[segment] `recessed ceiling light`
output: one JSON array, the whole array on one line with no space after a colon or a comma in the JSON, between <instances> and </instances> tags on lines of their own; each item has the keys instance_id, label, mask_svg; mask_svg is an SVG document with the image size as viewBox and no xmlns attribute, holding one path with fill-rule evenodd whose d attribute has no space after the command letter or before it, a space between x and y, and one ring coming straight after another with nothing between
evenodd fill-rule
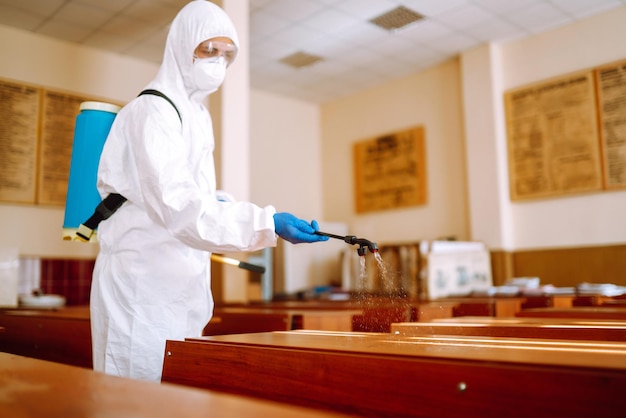
<instances>
[{"instance_id":1,"label":"recessed ceiling light","mask_svg":"<svg viewBox=\"0 0 626 418\"><path fill-rule=\"evenodd\" d=\"M300 68L304 67L309 66L322 60L323 58L319 56L313 55L300 51L283 58L279 61L281 62L295 68Z\"/></svg>"},{"instance_id":2,"label":"recessed ceiling light","mask_svg":"<svg viewBox=\"0 0 626 418\"><path fill-rule=\"evenodd\" d=\"M392 31L396 31L408 25L423 19L426 17L404 6L400 6L370 20L370 22L386 30Z\"/></svg>"}]
</instances>

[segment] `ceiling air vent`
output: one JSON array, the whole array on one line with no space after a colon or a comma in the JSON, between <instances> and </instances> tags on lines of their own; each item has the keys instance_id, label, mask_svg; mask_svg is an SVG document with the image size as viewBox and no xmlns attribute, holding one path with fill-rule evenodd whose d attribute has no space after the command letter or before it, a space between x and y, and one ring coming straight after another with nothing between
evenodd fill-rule
<instances>
[{"instance_id":1,"label":"ceiling air vent","mask_svg":"<svg viewBox=\"0 0 626 418\"><path fill-rule=\"evenodd\" d=\"M323 59L322 57L310 54L303 52L297 52L281 59L280 62L281 62L295 68L300 68L308 66L313 64Z\"/></svg>"},{"instance_id":2,"label":"ceiling air vent","mask_svg":"<svg viewBox=\"0 0 626 418\"><path fill-rule=\"evenodd\" d=\"M403 28L408 25L423 19L426 17L403 6L400 6L370 20L370 22L384 29L391 31L396 31Z\"/></svg>"}]
</instances>

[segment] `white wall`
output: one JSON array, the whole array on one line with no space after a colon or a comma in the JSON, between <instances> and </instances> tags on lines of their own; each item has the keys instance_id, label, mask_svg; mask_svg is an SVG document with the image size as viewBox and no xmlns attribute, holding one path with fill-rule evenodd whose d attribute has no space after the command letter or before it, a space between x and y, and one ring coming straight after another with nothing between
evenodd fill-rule
<instances>
[{"instance_id":1,"label":"white wall","mask_svg":"<svg viewBox=\"0 0 626 418\"><path fill-rule=\"evenodd\" d=\"M333 170L321 158L320 131L320 115L318 106L308 103L258 91L252 91L250 120L251 128L250 155L251 177L251 200L260 205L274 205L278 211L287 211L307 219L316 218L322 221L322 198L323 192L321 184L322 170Z\"/></svg>"},{"instance_id":2,"label":"white wall","mask_svg":"<svg viewBox=\"0 0 626 418\"><path fill-rule=\"evenodd\" d=\"M498 46L481 47L462 55L465 111L467 129L468 159L473 238L483 240L493 247L512 249L601 245L626 242L626 223L623 218L626 211L626 191L600 192L521 202L511 202L509 196L503 109L503 94L507 90L572 72L586 69L626 58L626 24L626 7L526 39ZM481 188L486 192L484 196L476 192ZM488 179L494 175L498 176L497 180Z\"/></svg>"},{"instance_id":3,"label":"white wall","mask_svg":"<svg viewBox=\"0 0 626 418\"><path fill-rule=\"evenodd\" d=\"M320 128L320 112L318 106L308 103L258 91L251 91L251 139L250 143L251 201L261 205L274 205L278 211L288 211L308 220L315 219L319 221L323 231L342 235L346 235L345 225L323 223L322 198L324 193L321 186L322 170L334 170L321 159ZM340 241L295 245L282 241L274 253L276 264L273 278L279 293L290 293L339 281L341 250L348 246Z\"/></svg>"},{"instance_id":4,"label":"white wall","mask_svg":"<svg viewBox=\"0 0 626 418\"><path fill-rule=\"evenodd\" d=\"M443 236L455 236L463 241L468 238L464 147L460 87L459 61L454 59L422 72L322 106L322 150L324 213L326 220L347 223L351 234L381 243L414 242L425 239L433 239ZM356 142L403 130L418 125L425 126L426 169L428 197L425 205L396 210L378 211L359 215L355 213L353 185L354 181L353 146Z\"/></svg>"},{"instance_id":5,"label":"white wall","mask_svg":"<svg viewBox=\"0 0 626 418\"><path fill-rule=\"evenodd\" d=\"M464 119L465 131L470 224L472 240L484 242L492 248L512 248L513 233L511 207L508 191L508 176L505 123L502 102L502 81L500 66L500 48L495 45L486 45L461 55Z\"/></svg>"}]
</instances>

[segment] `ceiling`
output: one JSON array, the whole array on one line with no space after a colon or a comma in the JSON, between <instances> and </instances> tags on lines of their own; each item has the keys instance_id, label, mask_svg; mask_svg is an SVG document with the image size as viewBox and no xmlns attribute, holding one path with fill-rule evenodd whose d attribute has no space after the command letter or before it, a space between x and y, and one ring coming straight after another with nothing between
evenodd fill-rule
<instances>
[{"instance_id":1,"label":"ceiling","mask_svg":"<svg viewBox=\"0 0 626 418\"><path fill-rule=\"evenodd\" d=\"M424 69L456 55L460 52L489 41L504 41L522 38L626 5L626 0L250 0L250 80L253 88L316 103L323 103ZM161 59L169 22L188 0L0 0L0 24L10 26L48 36L159 63ZM399 6L403 6L425 17L399 31L388 31L373 24L370 20ZM300 68L293 68L279 60L297 52L315 55L323 59L313 64Z\"/></svg>"}]
</instances>

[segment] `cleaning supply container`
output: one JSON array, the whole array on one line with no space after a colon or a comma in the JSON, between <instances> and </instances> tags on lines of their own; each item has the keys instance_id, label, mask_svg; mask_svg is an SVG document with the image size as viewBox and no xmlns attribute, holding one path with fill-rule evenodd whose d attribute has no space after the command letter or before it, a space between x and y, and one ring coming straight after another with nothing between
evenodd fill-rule
<instances>
[{"instance_id":1,"label":"cleaning supply container","mask_svg":"<svg viewBox=\"0 0 626 418\"><path fill-rule=\"evenodd\" d=\"M70 169L63 227L63 240L79 240L75 233L81 224L87 220L93 213L97 205L102 201L96 187L98 167L101 153L105 142L114 120L120 109L118 105L100 102L89 101L81 103L80 110L76 120ZM93 234L91 241L97 241L97 235Z\"/></svg>"}]
</instances>

